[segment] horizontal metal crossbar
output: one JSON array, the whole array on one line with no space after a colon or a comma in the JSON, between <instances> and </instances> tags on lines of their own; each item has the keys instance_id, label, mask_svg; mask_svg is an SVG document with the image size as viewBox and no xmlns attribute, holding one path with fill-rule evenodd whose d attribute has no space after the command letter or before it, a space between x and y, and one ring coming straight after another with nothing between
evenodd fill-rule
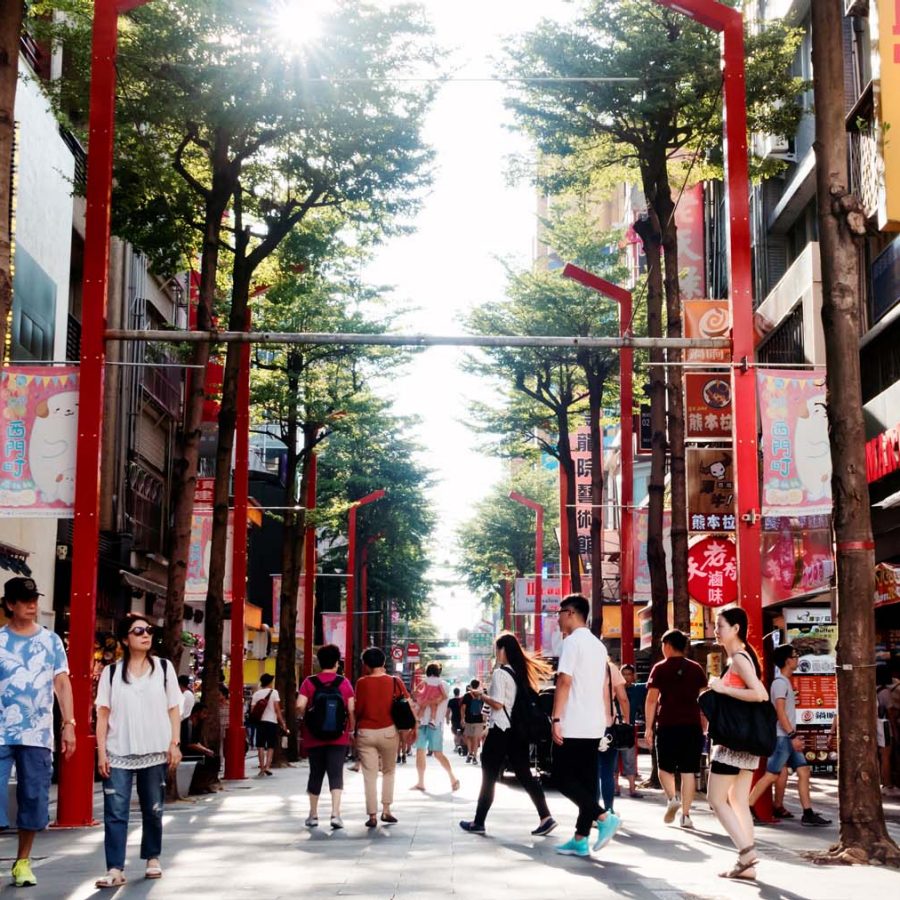
<instances>
[{"instance_id":1,"label":"horizontal metal crossbar","mask_svg":"<svg viewBox=\"0 0 900 900\"><path fill-rule=\"evenodd\" d=\"M489 335L368 334L352 333L307 333L220 331L147 331L124 329L108 329L105 335L106 341L121 341L136 340L150 342L283 344L288 345L352 345L425 347L430 346L514 347L550 347L600 349L730 349L730 338L654 338L627 336L617 337Z\"/></svg>"}]
</instances>

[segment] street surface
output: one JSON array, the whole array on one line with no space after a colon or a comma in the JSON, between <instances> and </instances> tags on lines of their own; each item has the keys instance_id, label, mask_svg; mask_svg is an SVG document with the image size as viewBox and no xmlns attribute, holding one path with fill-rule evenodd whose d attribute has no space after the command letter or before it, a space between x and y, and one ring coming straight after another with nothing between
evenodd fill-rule
<instances>
[{"instance_id":1,"label":"street surface","mask_svg":"<svg viewBox=\"0 0 900 900\"><path fill-rule=\"evenodd\" d=\"M457 821L473 816L481 769L452 759L462 790L451 795L446 774L429 759L426 795L409 789L416 779L413 763L398 767L395 812L400 824L366 830L361 774L347 770L343 809L345 830L333 833L328 825L331 804L323 793L318 829L306 829L306 765L277 771L273 777L228 783L225 791L167 806L161 881L145 881L139 855L138 810L133 805L127 885L117 891L96 889L93 881L104 873L103 828L51 831L37 836L34 863L38 887L18 891L7 882L16 840L12 833L0 837L4 882L0 897L57 898L113 897L117 898L324 898L342 896L388 900L433 900L448 895L470 898L520 898L707 900L714 898L849 900L865 897L880 900L900 896L900 872L879 867L818 867L801 858L803 851L826 848L837 835L837 825L820 829L802 828L797 820L756 829L761 861L758 884L726 882L715 874L730 867L735 853L703 800L694 807L694 833L664 824L661 792L644 790L644 800L621 798L615 804L625 823L615 841L590 860L560 857L552 849L571 835L575 809L557 793L548 794L550 807L561 826L548 838L534 838L528 833L538 822L526 795L517 786L499 785L485 838L461 832ZM837 821L835 780L815 781L815 809ZM893 838L900 839L900 795L887 805ZM789 808L800 812L792 785L787 796ZM255 775L255 761L248 756L247 774ZM99 791L95 814L103 818Z\"/></svg>"}]
</instances>

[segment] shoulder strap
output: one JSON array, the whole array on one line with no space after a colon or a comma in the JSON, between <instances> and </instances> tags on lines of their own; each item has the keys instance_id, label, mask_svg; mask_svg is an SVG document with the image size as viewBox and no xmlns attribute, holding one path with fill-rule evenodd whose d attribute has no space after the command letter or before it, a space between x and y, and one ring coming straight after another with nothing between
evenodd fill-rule
<instances>
[{"instance_id":1,"label":"shoulder strap","mask_svg":"<svg viewBox=\"0 0 900 900\"><path fill-rule=\"evenodd\" d=\"M323 686L323 684L320 679L317 675L312 675L314 676L310 676L310 680L315 688L319 688Z\"/></svg>"},{"instance_id":2,"label":"shoulder strap","mask_svg":"<svg viewBox=\"0 0 900 900\"><path fill-rule=\"evenodd\" d=\"M160 658L159 661L161 665L164 676L164 690L167 690L168 678L168 662L165 658Z\"/></svg>"},{"instance_id":3,"label":"shoulder strap","mask_svg":"<svg viewBox=\"0 0 900 900\"><path fill-rule=\"evenodd\" d=\"M109 671L109 682L111 688L113 683L115 670L117 666L117 662L114 662L108 667Z\"/></svg>"}]
</instances>

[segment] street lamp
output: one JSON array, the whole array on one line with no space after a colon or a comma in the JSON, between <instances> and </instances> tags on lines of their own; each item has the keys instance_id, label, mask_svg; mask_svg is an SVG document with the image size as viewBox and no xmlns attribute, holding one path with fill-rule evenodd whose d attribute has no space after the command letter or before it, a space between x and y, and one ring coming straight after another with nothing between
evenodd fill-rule
<instances>
[{"instance_id":1,"label":"street lamp","mask_svg":"<svg viewBox=\"0 0 900 900\"><path fill-rule=\"evenodd\" d=\"M620 599L621 621L621 651L623 663L634 664L634 609L633 604L634 582L633 529L633 429L632 423L633 395L633 349L623 347L620 352L620 438L622 487L621 492L622 525L620 536ZM563 270L563 276L576 281L584 286L616 301L619 305L620 336L624 338L631 329L633 300L631 292L570 263Z\"/></svg>"},{"instance_id":2,"label":"street lamp","mask_svg":"<svg viewBox=\"0 0 900 900\"><path fill-rule=\"evenodd\" d=\"M508 495L510 499L536 511L535 564L536 571L535 578L535 653L540 654L542 647L542 577L543 555L543 521L544 509L541 504L522 495L512 490Z\"/></svg>"},{"instance_id":3,"label":"street lamp","mask_svg":"<svg viewBox=\"0 0 900 900\"><path fill-rule=\"evenodd\" d=\"M347 587L345 643L345 665L347 677L352 677L353 669L353 649L356 581L355 577L356 561L356 516L359 506L374 502L384 497L385 493L384 489L379 489L352 503L349 512L348 537Z\"/></svg>"}]
</instances>

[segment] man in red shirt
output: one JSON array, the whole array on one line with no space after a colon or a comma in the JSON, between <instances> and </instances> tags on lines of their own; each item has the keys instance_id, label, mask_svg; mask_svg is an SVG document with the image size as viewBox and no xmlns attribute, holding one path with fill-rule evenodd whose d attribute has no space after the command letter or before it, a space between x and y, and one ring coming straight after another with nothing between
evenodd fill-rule
<instances>
[{"instance_id":1,"label":"man in red shirt","mask_svg":"<svg viewBox=\"0 0 900 900\"><path fill-rule=\"evenodd\" d=\"M659 776L667 797L667 805L664 820L667 824L673 822L680 805L682 810L680 825L685 828L692 828L690 809L696 790L696 774L700 768L703 743L703 727L697 698L707 685L707 679L702 666L684 656L688 646L688 636L676 629L666 631L662 638L662 649L664 660L656 664L650 672L645 710L647 735L649 740L656 726L655 738ZM681 774L682 797L679 802L676 792L676 772Z\"/></svg>"}]
</instances>

